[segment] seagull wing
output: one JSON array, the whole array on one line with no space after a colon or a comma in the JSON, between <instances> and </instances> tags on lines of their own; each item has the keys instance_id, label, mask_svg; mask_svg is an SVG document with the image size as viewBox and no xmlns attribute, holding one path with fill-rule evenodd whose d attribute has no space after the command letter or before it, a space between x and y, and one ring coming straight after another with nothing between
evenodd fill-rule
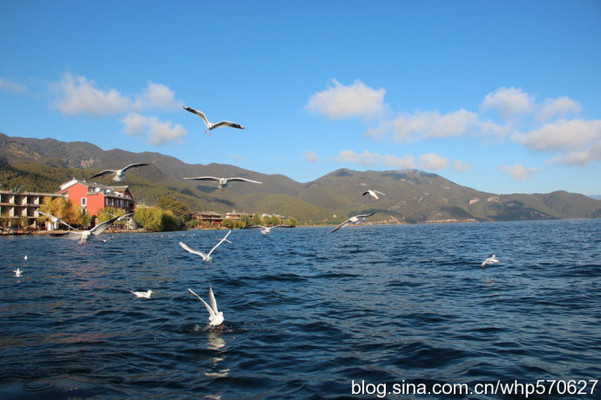
<instances>
[{"instance_id":1,"label":"seagull wing","mask_svg":"<svg viewBox=\"0 0 601 400\"><path fill-rule=\"evenodd\" d=\"M370 193L368 192L370 191L367 191L363 193L362 196L364 196Z\"/></svg>"},{"instance_id":2,"label":"seagull wing","mask_svg":"<svg viewBox=\"0 0 601 400\"><path fill-rule=\"evenodd\" d=\"M111 224L120 218L118 216L112 218L93 227L89 232L95 235L98 235L105 231Z\"/></svg>"},{"instance_id":3,"label":"seagull wing","mask_svg":"<svg viewBox=\"0 0 601 400\"><path fill-rule=\"evenodd\" d=\"M376 193L382 195L387 195L385 193L375 190L373 191Z\"/></svg>"},{"instance_id":4,"label":"seagull wing","mask_svg":"<svg viewBox=\"0 0 601 400\"><path fill-rule=\"evenodd\" d=\"M249 179L245 178L237 177L230 177L232 178L227 178L228 181L241 181L253 183L262 184L262 182Z\"/></svg>"},{"instance_id":5,"label":"seagull wing","mask_svg":"<svg viewBox=\"0 0 601 400\"><path fill-rule=\"evenodd\" d=\"M188 287L188 291L199 299L205 306L211 317L213 317L217 314L215 312L202 298L189 288Z\"/></svg>"},{"instance_id":6,"label":"seagull wing","mask_svg":"<svg viewBox=\"0 0 601 400\"><path fill-rule=\"evenodd\" d=\"M355 218L365 218L373 215L374 214L373 210L371 213L365 214L356 215Z\"/></svg>"},{"instance_id":7,"label":"seagull wing","mask_svg":"<svg viewBox=\"0 0 601 400\"><path fill-rule=\"evenodd\" d=\"M328 233L332 233L337 231L345 226L349 224L350 219L347 219L347 220L343 222L337 226L332 230Z\"/></svg>"},{"instance_id":8,"label":"seagull wing","mask_svg":"<svg viewBox=\"0 0 601 400\"><path fill-rule=\"evenodd\" d=\"M215 249L221 245L224 241L228 241L227 238L230 235L231 231L230 229L227 234L210 250L207 256L210 256Z\"/></svg>"},{"instance_id":9,"label":"seagull wing","mask_svg":"<svg viewBox=\"0 0 601 400\"><path fill-rule=\"evenodd\" d=\"M57 221L63 224L71 229L74 229L75 231L75 228L58 218L50 214L45 213L41 211L38 211L38 213L48 217L55 222L56 221Z\"/></svg>"},{"instance_id":10,"label":"seagull wing","mask_svg":"<svg viewBox=\"0 0 601 400\"><path fill-rule=\"evenodd\" d=\"M207 176L202 176L200 177L185 177L182 179L189 180L194 180L211 181L218 181L221 179L217 177Z\"/></svg>"},{"instance_id":11,"label":"seagull wing","mask_svg":"<svg viewBox=\"0 0 601 400\"><path fill-rule=\"evenodd\" d=\"M88 179L92 179L97 177L109 174L113 174L117 172L118 171L112 170L105 170L100 172L99 172L88 178Z\"/></svg>"},{"instance_id":12,"label":"seagull wing","mask_svg":"<svg viewBox=\"0 0 601 400\"><path fill-rule=\"evenodd\" d=\"M183 242L179 242L179 244L183 249L192 254L198 255L204 259L207 255L200 251L195 250L191 248L186 244Z\"/></svg>"},{"instance_id":13,"label":"seagull wing","mask_svg":"<svg viewBox=\"0 0 601 400\"><path fill-rule=\"evenodd\" d=\"M211 307L213 310L215 314L219 313L216 299L213 292L211 285L209 288L209 298Z\"/></svg>"},{"instance_id":14,"label":"seagull wing","mask_svg":"<svg viewBox=\"0 0 601 400\"><path fill-rule=\"evenodd\" d=\"M210 124L210 123L207 118L203 112L190 107L184 106L183 107L184 109L190 112L195 114L201 118L207 126L208 128Z\"/></svg>"},{"instance_id":15,"label":"seagull wing","mask_svg":"<svg viewBox=\"0 0 601 400\"><path fill-rule=\"evenodd\" d=\"M130 164L123 168L121 171L124 172L131 168L139 167L144 166L151 165L148 163L133 163L135 164Z\"/></svg>"},{"instance_id":16,"label":"seagull wing","mask_svg":"<svg viewBox=\"0 0 601 400\"><path fill-rule=\"evenodd\" d=\"M213 125L213 129L221 127L226 126L239 129L245 129L245 127L239 124L233 122L227 121L221 121Z\"/></svg>"}]
</instances>

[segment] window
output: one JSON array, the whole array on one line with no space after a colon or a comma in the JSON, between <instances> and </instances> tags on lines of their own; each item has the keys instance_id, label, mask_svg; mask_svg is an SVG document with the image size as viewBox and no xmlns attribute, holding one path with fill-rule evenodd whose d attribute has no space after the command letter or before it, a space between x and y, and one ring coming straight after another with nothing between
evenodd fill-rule
<instances>
[{"instance_id":1,"label":"window","mask_svg":"<svg viewBox=\"0 0 601 400\"><path fill-rule=\"evenodd\" d=\"M87 199L86 197L82 197L81 200L81 205L82 207L86 207L87 203Z\"/></svg>"}]
</instances>

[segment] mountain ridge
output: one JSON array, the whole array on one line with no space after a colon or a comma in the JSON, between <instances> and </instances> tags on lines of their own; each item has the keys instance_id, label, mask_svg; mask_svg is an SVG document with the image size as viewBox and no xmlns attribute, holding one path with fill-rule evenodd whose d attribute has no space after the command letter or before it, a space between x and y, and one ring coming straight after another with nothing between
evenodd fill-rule
<instances>
[{"instance_id":1,"label":"mountain ridge","mask_svg":"<svg viewBox=\"0 0 601 400\"><path fill-rule=\"evenodd\" d=\"M126 181L139 203L152 204L161 196L171 196L187 203L192 210L226 212L233 210L251 212L274 213L297 218L300 223L312 224L324 222L336 222L358 212L373 211L377 214L371 220L379 221L409 223L459 221L489 221L576 218L601 218L601 201L580 194L557 191L546 194L497 194L484 192L457 184L437 174L416 170L360 171L342 168L305 183L298 182L282 174L264 174L228 164L188 164L174 157L155 152L134 153L119 149L105 150L89 142L62 142L52 138L40 139L13 137L0 133L0 182L5 189L24 184L24 190L55 192L60 184L73 178L85 179L100 170L124 166L132 162L149 162L151 166L129 170ZM231 183L225 191L220 191L216 184L182 179L182 177L207 176L239 176L263 182L262 184ZM385 193L378 201L362 195L369 187ZM97 178L100 183L112 184L110 178Z\"/></svg>"}]
</instances>

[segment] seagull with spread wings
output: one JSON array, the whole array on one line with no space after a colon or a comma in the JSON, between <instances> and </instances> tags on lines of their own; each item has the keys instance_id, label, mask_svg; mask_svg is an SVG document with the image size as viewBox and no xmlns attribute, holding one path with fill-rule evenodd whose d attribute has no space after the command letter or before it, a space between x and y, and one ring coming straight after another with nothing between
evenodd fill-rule
<instances>
[{"instance_id":1,"label":"seagull with spread wings","mask_svg":"<svg viewBox=\"0 0 601 400\"><path fill-rule=\"evenodd\" d=\"M373 210L371 213L365 214L356 215L349 218L337 226L332 230L328 233L332 233L335 232L351 223L355 224L359 222L361 219L366 218L373 215L374 214Z\"/></svg>"},{"instance_id":2,"label":"seagull with spread wings","mask_svg":"<svg viewBox=\"0 0 601 400\"><path fill-rule=\"evenodd\" d=\"M231 231L230 229L227 234L207 253L192 249L187 244L183 242L179 242L179 244L182 248L188 252L199 256L206 262L208 268L208 263L213 261L211 255L215 249L221 245L225 241L232 243L226 238L230 235Z\"/></svg>"},{"instance_id":3,"label":"seagull with spread wings","mask_svg":"<svg viewBox=\"0 0 601 400\"><path fill-rule=\"evenodd\" d=\"M130 169L144 166L151 165L148 163L133 163L135 164L130 164L121 169L115 170L106 170L99 172L87 179L89 180L101 176L110 174L114 174L113 181L122 181L126 177L125 172Z\"/></svg>"},{"instance_id":4,"label":"seagull with spread wings","mask_svg":"<svg viewBox=\"0 0 601 400\"><path fill-rule=\"evenodd\" d=\"M77 230L65 222L54 216L38 211L40 213L48 217L52 220L56 220L74 230L72 231L57 233L50 233L51 236L60 237L67 237L71 239L79 239L80 244L84 244L89 243L89 237L96 236L102 233L120 217L114 217L93 227L93 228L86 230Z\"/></svg>"},{"instance_id":5,"label":"seagull with spread wings","mask_svg":"<svg viewBox=\"0 0 601 400\"><path fill-rule=\"evenodd\" d=\"M200 177L185 177L182 179L189 180L214 181L218 182L218 185L222 191L225 189L228 183L233 181L244 182L254 183L258 184L262 184L262 182L249 179L240 177L234 177L224 178L209 176L202 176Z\"/></svg>"},{"instance_id":6,"label":"seagull with spread wings","mask_svg":"<svg viewBox=\"0 0 601 400\"><path fill-rule=\"evenodd\" d=\"M219 311L215 297L211 285L209 288L209 297L210 305L205 302L202 298L189 288L188 287L188 291L195 296L204 304L206 308L209 313L209 325L215 328L218 326L220 326L222 330L224 328L220 325L224 322L224 317L223 312Z\"/></svg>"},{"instance_id":7,"label":"seagull with spread wings","mask_svg":"<svg viewBox=\"0 0 601 400\"><path fill-rule=\"evenodd\" d=\"M227 121L222 121L215 123L210 122L202 111L189 107L183 106L184 109L200 117L204 122L207 128L204 132L210 134L212 130L217 128L225 126L240 129L245 129L245 127L239 124L233 122Z\"/></svg>"},{"instance_id":8,"label":"seagull with spread wings","mask_svg":"<svg viewBox=\"0 0 601 400\"><path fill-rule=\"evenodd\" d=\"M386 195L386 194L379 191L375 190L368 189L367 191L362 194L362 196L364 196L368 194L375 200L377 200L379 199L378 194L382 195Z\"/></svg>"}]
</instances>

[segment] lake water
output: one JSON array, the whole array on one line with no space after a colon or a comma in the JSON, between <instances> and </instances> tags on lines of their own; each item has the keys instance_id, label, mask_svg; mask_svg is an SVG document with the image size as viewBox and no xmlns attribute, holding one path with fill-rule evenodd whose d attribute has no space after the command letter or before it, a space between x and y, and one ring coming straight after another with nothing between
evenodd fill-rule
<instances>
[{"instance_id":1,"label":"lake water","mask_svg":"<svg viewBox=\"0 0 601 400\"><path fill-rule=\"evenodd\" d=\"M267 237L257 230L233 231L229 240L215 251L213 268L178 246L179 241L207 252L226 231L196 231L150 234L118 234L108 241L81 245L67 239L42 236L0 238L0 399L132 398L147 399L193 398L228 399L388 398L409 399L449 398L435 393L451 390L453 384L466 384L470 391L452 398L526 398L519 395L482 394L486 385L529 384L538 391L527 398L601 399L601 383L593 388L601 373L601 220L349 227L328 235L329 228L276 229ZM208 313L200 301L186 291L188 287L206 299L210 284L225 315L224 329L216 332L208 327ZM153 290L152 299L136 299L129 290ZM501 263L481 269L480 263L493 252ZM25 272L19 279L11 272L18 266ZM412 394L421 387L430 391L430 395Z\"/></svg>"}]
</instances>

